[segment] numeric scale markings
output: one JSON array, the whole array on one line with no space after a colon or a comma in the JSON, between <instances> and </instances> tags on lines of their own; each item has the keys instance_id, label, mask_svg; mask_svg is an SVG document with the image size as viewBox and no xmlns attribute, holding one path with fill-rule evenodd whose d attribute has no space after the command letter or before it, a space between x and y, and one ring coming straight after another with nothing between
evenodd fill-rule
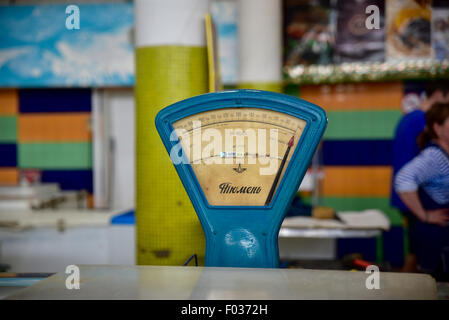
<instances>
[{"instance_id":1,"label":"numeric scale markings","mask_svg":"<svg viewBox=\"0 0 449 320\"><path fill-rule=\"evenodd\" d=\"M248 117L248 114L244 113L242 118L240 118L242 114L240 113L234 113L222 112L222 114L212 115L211 114L210 119L217 119L232 117L237 116L239 119L220 121L208 122L209 117L200 117L201 113L196 115L198 121L201 121L201 128L204 128L214 126L219 127L223 127L223 124L230 123L235 123L240 122L244 124L249 122L254 123L259 123L263 125L273 126L284 129L290 133L295 134L298 130L302 130L301 125L298 123L296 129L294 129L294 123L289 119L285 120L281 118L279 122L285 122L287 125L292 122L292 126L288 127L275 122L271 122L258 120L254 120L244 119L244 117ZM185 124L180 125L175 129L184 129L188 134L199 128L192 128L194 120L190 120ZM262 116L253 112L250 116L250 118L267 118L270 120L278 120L280 117L272 117L266 114L267 113L262 113ZM195 159L189 162L191 163L196 162L202 160L206 160L217 157L220 157L220 153L206 158ZM258 157L258 154L250 154L245 152L244 156L254 157ZM281 144L288 145L288 141L277 140ZM277 157L271 157L280 160L283 158L279 156ZM179 140L182 140L182 136L178 136ZM269 154L263 156L270 158ZM192 147L191 143L188 147Z\"/></svg>"}]
</instances>

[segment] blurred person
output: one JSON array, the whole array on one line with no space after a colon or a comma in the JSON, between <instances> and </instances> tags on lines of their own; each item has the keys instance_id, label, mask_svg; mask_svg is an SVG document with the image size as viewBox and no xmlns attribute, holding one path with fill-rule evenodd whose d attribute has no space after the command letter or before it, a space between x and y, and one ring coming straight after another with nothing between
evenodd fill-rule
<instances>
[{"instance_id":1,"label":"blurred person","mask_svg":"<svg viewBox=\"0 0 449 320\"><path fill-rule=\"evenodd\" d=\"M414 242L414 248L420 270L438 277L441 266L441 256L445 248L449 248L449 102L434 104L426 113L426 124L425 128L418 138L418 142L421 152L401 169L396 176L394 183L395 190L409 211L417 218L413 226Z\"/></svg>"},{"instance_id":2,"label":"blurred person","mask_svg":"<svg viewBox=\"0 0 449 320\"><path fill-rule=\"evenodd\" d=\"M393 173L393 183L397 174L402 167L418 155L420 149L417 142L419 136L424 129L426 124L426 119L425 112L429 110L432 105L438 102L444 102L449 101L449 81L445 81L438 80L426 83L425 98L422 100L420 108L406 114L401 118L396 127L393 143L392 157ZM406 220L408 225L409 254L406 258L403 268L404 272L418 272L415 251L415 244L414 227L417 218L402 201L396 192L392 182L391 195L391 205L399 209L403 216Z\"/></svg>"}]
</instances>

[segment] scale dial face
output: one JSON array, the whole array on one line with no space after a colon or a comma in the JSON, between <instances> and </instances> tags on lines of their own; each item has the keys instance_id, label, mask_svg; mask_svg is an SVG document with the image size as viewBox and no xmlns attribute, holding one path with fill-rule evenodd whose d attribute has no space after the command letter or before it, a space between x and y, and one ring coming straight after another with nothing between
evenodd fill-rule
<instances>
[{"instance_id":1,"label":"scale dial face","mask_svg":"<svg viewBox=\"0 0 449 320\"><path fill-rule=\"evenodd\" d=\"M281 181L306 125L306 121L290 115L276 111L260 108L231 107L203 112L184 118L173 123L174 129L182 147L182 151L192 166L194 173L209 204L213 206L262 206L269 205Z\"/></svg>"}]
</instances>

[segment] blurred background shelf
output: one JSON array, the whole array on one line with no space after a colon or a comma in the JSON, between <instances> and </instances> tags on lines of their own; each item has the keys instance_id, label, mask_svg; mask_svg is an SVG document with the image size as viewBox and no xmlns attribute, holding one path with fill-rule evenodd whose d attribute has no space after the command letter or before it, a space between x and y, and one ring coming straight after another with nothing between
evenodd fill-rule
<instances>
[{"instance_id":1,"label":"blurred background shelf","mask_svg":"<svg viewBox=\"0 0 449 320\"><path fill-rule=\"evenodd\" d=\"M437 61L439 60L409 60L411 61L378 62L358 62L329 65L297 65L284 68L284 72L285 82L299 85L322 84L329 84L357 82L377 82L399 80L423 80L431 78L436 79L444 78L449 80L449 60Z\"/></svg>"}]
</instances>

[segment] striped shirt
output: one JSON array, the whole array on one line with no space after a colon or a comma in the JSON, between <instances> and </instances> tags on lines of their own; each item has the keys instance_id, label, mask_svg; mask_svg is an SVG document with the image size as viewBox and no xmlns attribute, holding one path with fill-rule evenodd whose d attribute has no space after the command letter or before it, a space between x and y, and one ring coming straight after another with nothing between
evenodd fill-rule
<instances>
[{"instance_id":1,"label":"striped shirt","mask_svg":"<svg viewBox=\"0 0 449 320\"><path fill-rule=\"evenodd\" d=\"M417 156L402 168L398 173L394 181L396 192L409 192L418 191L419 186L437 203L441 205L449 204L449 157L443 150L435 146L430 146L425 149Z\"/></svg>"}]
</instances>

